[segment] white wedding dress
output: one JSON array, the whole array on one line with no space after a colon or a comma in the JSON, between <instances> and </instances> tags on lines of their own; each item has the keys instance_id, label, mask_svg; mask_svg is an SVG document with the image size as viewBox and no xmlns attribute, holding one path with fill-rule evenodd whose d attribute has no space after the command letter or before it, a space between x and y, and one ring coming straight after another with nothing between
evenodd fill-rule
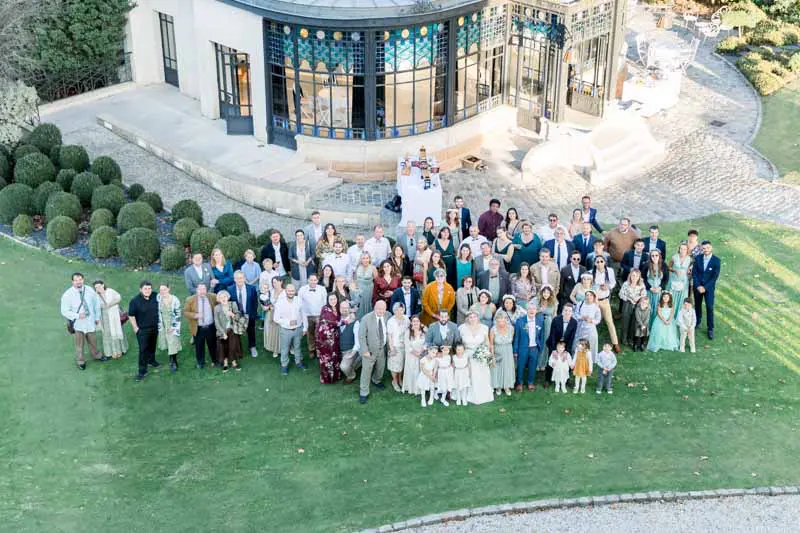
<instances>
[{"instance_id":1,"label":"white wedding dress","mask_svg":"<svg viewBox=\"0 0 800 533\"><path fill-rule=\"evenodd\" d=\"M475 349L482 344L488 344L488 334L489 330L486 325L481 324L476 334L471 333L467 324L463 324L459 328L462 341L465 347L465 356L469 358L470 366L470 378L471 382L468 401L474 404L481 404L493 401L494 397L491 385L491 378L490 369L488 365L479 362L472 358Z\"/></svg>"}]
</instances>

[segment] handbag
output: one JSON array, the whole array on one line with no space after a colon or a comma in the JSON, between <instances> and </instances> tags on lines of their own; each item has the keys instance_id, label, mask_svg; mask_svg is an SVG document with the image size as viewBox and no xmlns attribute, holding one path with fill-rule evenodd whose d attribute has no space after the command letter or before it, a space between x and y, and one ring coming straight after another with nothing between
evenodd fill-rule
<instances>
[{"instance_id":1,"label":"handbag","mask_svg":"<svg viewBox=\"0 0 800 533\"><path fill-rule=\"evenodd\" d=\"M415 282L419 283L423 283L424 281L424 273L420 271L418 272L414 272L412 277Z\"/></svg>"},{"instance_id":2,"label":"handbag","mask_svg":"<svg viewBox=\"0 0 800 533\"><path fill-rule=\"evenodd\" d=\"M674 291L682 291L685 287L685 282L683 281L673 281L671 284L671 289Z\"/></svg>"},{"instance_id":3,"label":"handbag","mask_svg":"<svg viewBox=\"0 0 800 533\"><path fill-rule=\"evenodd\" d=\"M129 316L127 312L122 310L121 309L119 313L120 321L121 325L125 325L128 321L129 320Z\"/></svg>"},{"instance_id":4,"label":"handbag","mask_svg":"<svg viewBox=\"0 0 800 533\"><path fill-rule=\"evenodd\" d=\"M75 320L66 320L66 329L68 333L72 335L75 334L74 323L75 325ZM83 306L85 302L84 297L84 291L82 290L80 294L81 298L80 304L76 311L76 314L80 315L80 311Z\"/></svg>"}]
</instances>

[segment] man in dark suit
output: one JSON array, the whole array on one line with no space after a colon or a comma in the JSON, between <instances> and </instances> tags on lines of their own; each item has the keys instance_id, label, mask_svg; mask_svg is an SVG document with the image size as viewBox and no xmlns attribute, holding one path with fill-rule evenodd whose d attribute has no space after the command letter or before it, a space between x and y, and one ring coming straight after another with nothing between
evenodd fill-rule
<instances>
[{"instance_id":1,"label":"man in dark suit","mask_svg":"<svg viewBox=\"0 0 800 533\"><path fill-rule=\"evenodd\" d=\"M566 303L570 302L570 295L576 284L580 283L580 276L587 270L581 263L581 253L577 250L573 250L570 256L570 263L560 271L560 285L558 294L559 306L558 312L560 313ZM570 346L568 350L572 347Z\"/></svg>"},{"instance_id":2,"label":"man in dark suit","mask_svg":"<svg viewBox=\"0 0 800 533\"><path fill-rule=\"evenodd\" d=\"M264 246L261 251L261 262L266 258L270 258L273 261L274 269L281 278L291 274L291 265L289 261L289 255L288 246L282 238L279 231L273 230L270 237L271 241Z\"/></svg>"},{"instance_id":3,"label":"man in dark suit","mask_svg":"<svg viewBox=\"0 0 800 533\"><path fill-rule=\"evenodd\" d=\"M551 325L550 334L546 342L548 354L556 349L556 344L560 341L565 342L567 352L572 352L572 348L578 324L576 319L573 316L573 307L571 303L564 304L561 314L553 318ZM545 389L551 381L552 375L552 368L548 365L545 371Z\"/></svg>"},{"instance_id":4,"label":"man in dark suit","mask_svg":"<svg viewBox=\"0 0 800 533\"><path fill-rule=\"evenodd\" d=\"M591 197L587 195L582 197L582 209L584 221L588 222L602 235L603 231L597 220L597 210L591 207Z\"/></svg>"},{"instance_id":5,"label":"man in dark suit","mask_svg":"<svg viewBox=\"0 0 800 533\"><path fill-rule=\"evenodd\" d=\"M661 252L661 256L666 264L669 260L666 254L666 245L665 241L659 238L659 228L656 224L649 228L650 237L644 241L645 243L645 250L648 254L655 249L657 249Z\"/></svg>"},{"instance_id":6,"label":"man in dark suit","mask_svg":"<svg viewBox=\"0 0 800 533\"><path fill-rule=\"evenodd\" d=\"M454 203L458 212L461 228L462 234L465 238L469 234L469 230L472 225L470 209L466 208L464 200L462 196L459 195L454 197Z\"/></svg>"},{"instance_id":7,"label":"man in dark suit","mask_svg":"<svg viewBox=\"0 0 800 533\"><path fill-rule=\"evenodd\" d=\"M255 328L258 311L258 292L254 286L246 284L244 273L238 270L234 274L234 286L231 290L231 301L236 302L240 310L248 318L247 335L249 348L252 357L257 357L256 338Z\"/></svg>"},{"instance_id":8,"label":"man in dark suit","mask_svg":"<svg viewBox=\"0 0 800 533\"><path fill-rule=\"evenodd\" d=\"M494 304L499 306L504 295L511 293L510 287L510 283L508 274L500 269L500 261L494 258L490 260L489 269L478 274L478 288L481 290L486 290L490 292L492 296L492 300Z\"/></svg>"},{"instance_id":9,"label":"man in dark suit","mask_svg":"<svg viewBox=\"0 0 800 533\"><path fill-rule=\"evenodd\" d=\"M697 321L697 327L701 325L703 300L705 300L706 307L707 333L710 340L714 340L714 301L715 285L720 273L721 264L720 259L712 254L712 245L710 241L706 240L701 243L703 253L695 259L692 275L694 287L695 310Z\"/></svg>"},{"instance_id":10,"label":"man in dark suit","mask_svg":"<svg viewBox=\"0 0 800 533\"><path fill-rule=\"evenodd\" d=\"M421 313L421 304L419 292L413 285L413 279L409 276L404 276L401 283L401 287L393 291L390 301L389 309L393 310L396 303L403 304L405 311L405 315L409 317Z\"/></svg>"},{"instance_id":11,"label":"man in dark suit","mask_svg":"<svg viewBox=\"0 0 800 533\"><path fill-rule=\"evenodd\" d=\"M545 349L544 342L544 314L537 314L538 309L534 301L529 301L526 315L518 318L514 326L513 352L517 362L516 390L521 393L525 368L528 367L527 387L530 392L535 389L534 380L540 352Z\"/></svg>"},{"instance_id":12,"label":"man in dark suit","mask_svg":"<svg viewBox=\"0 0 800 533\"><path fill-rule=\"evenodd\" d=\"M592 226L589 222L584 222L583 227L582 234L574 237L573 242L574 248L581 253L581 259L584 263L588 255L594 251L594 242L598 239L592 235Z\"/></svg>"},{"instance_id":13,"label":"man in dark suit","mask_svg":"<svg viewBox=\"0 0 800 533\"><path fill-rule=\"evenodd\" d=\"M565 267L569 264L571 254L575 247L573 242L570 241L565 238L565 229L559 226L555 231L555 238L547 241L544 246L549 249L551 257L558 266L559 270Z\"/></svg>"},{"instance_id":14,"label":"man in dark suit","mask_svg":"<svg viewBox=\"0 0 800 533\"><path fill-rule=\"evenodd\" d=\"M648 254L644 252L645 242L641 239L637 239L634 243L634 249L624 253L621 263L622 274L621 275L620 284L627 281L629 273L634 269L638 269L642 275L643 280L646 278L649 260Z\"/></svg>"}]
</instances>

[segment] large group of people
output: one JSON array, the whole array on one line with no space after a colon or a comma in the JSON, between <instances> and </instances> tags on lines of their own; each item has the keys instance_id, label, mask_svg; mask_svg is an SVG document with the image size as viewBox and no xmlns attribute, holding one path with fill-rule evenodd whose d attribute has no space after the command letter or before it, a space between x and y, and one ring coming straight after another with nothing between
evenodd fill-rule
<instances>
[{"instance_id":1,"label":"large group of people","mask_svg":"<svg viewBox=\"0 0 800 533\"><path fill-rule=\"evenodd\" d=\"M128 349L122 325L130 321L139 346L138 381L153 367L159 367L155 352L167 352L171 372L178 371L182 320L187 319L198 369L206 367L206 353L212 367L240 372L244 353L259 356L259 344L279 360L280 374L289 375L290 366L307 371L301 343L305 336L308 358L318 359L321 384L359 382L359 402L366 403L372 388L383 389L387 367L393 391L417 395L421 404L482 404L501 394L535 390L537 379L565 393L571 376L575 393L585 392L586 380L597 366L597 392L613 390L613 372L625 344L635 351L684 351L686 343L695 352L695 333L705 309L708 339L714 339L714 293L721 266L710 243L692 229L676 247L670 248L653 225L645 235L624 216L611 231L603 232L589 196L584 196L565 226L554 213L538 229L512 207L502 214L500 201L494 198L475 225L462 197L457 196L438 231L432 219L407 223L393 243L384 235L384 227L376 225L371 237L359 233L350 246L331 223L322 225L319 214L288 243L278 230L272 232L257 261L254 249L232 262L215 248L208 259L195 253L183 275L189 298L182 304L165 282L156 287L144 280L124 313L119 293L98 280L88 287L78 272L61 300L61 311L74 338L77 366L86 369L85 344L98 362L121 357ZM604 323L608 341L602 343L597 330ZM97 344L97 331L102 330L102 345Z\"/></svg>"}]
</instances>

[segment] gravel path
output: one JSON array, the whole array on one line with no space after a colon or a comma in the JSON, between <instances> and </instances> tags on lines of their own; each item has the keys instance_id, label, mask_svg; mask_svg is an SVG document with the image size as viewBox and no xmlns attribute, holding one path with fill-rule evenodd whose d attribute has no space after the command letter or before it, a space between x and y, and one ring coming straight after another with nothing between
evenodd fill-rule
<instances>
[{"instance_id":1,"label":"gravel path","mask_svg":"<svg viewBox=\"0 0 800 533\"><path fill-rule=\"evenodd\" d=\"M445 532L450 533L541 532L653 533L664 532L797 532L800 528L800 496L750 496L666 503L632 504L620 504L598 507L574 508L516 515L498 515L477 517L458 522L409 530L421 533Z\"/></svg>"}]
</instances>

